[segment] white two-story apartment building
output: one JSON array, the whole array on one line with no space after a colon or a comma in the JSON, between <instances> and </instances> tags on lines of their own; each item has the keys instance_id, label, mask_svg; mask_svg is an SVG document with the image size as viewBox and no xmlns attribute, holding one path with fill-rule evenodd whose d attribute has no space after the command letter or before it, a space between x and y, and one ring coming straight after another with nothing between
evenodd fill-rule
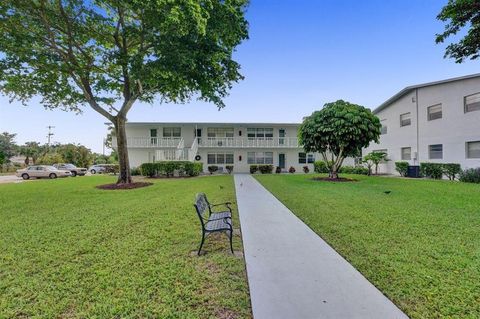
<instances>
[{"instance_id":1,"label":"white two-story apartment building","mask_svg":"<svg viewBox=\"0 0 480 319\"><path fill-rule=\"evenodd\" d=\"M127 142L131 167L139 167L142 163L169 160L185 160L202 162L206 172L209 165L216 165L222 170L228 165L234 165L234 172L249 172L250 165L261 164L271 164L287 172L290 167L295 167L297 172L301 172L304 166L309 166L309 170L313 170L314 154L306 154L298 141L297 134L300 123L282 123L161 123L155 122L147 123L130 122L126 124Z\"/></svg>"},{"instance_id":2,"label":"white two-story apartment building","mask_svg":"<svg viewBox=\"0 0 480 319\"><path fill-rule=\"evenodd\" d=\"M385 173L395 173L395 161L407 161L412 165L417 165L421 162L460 163L463 168L480 167L480 73L466 76L406 87L385 102L372 112L380 118L382 125L382 133L379 144L373 143L363 151L364 155L374 150L387 152L389 161L380 165L380 170Z\"/></svg>"}]
</instances>

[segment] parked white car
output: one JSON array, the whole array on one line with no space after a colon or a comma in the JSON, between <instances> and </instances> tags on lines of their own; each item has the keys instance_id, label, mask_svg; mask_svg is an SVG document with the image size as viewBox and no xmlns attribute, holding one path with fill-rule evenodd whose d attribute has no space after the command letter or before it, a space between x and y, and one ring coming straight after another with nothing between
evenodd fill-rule
<instances>
[{"instance_id":1,"label":"parked white car","mask_svg":"<svg viewBox=\"0 0 480 319\"><path fill-rule=\"evenodd\" d=\"M96 164L89 167L88 170L91 174L103 173L107 172L106 171L105 165L100 164Z\"/></svg>"},{"instance_id":2,"label":"parked white car","mask_svg":"<svg viewBox=\"0 0 480 319\"><path fill-rule=\"evenodd\" d=\"M60 177L67 177L71 176L71 172L68 170L62 170L58 169L53 166L41 165L37 165L33 166L29 166L28 168L22 169L16 171L16 176L21 177L25 180L32 178L47 178L54 179Z\"/></svg>"}]
</instances>

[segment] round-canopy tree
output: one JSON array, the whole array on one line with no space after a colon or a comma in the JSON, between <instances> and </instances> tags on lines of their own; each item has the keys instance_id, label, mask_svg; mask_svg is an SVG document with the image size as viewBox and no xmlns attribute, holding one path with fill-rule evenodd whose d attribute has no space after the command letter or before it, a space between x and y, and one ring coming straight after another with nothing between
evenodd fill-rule
<instances>
[{"instance_id":1,"label":"round-canopy tree","mask_svg":"<svg viewBox=\"0 0 480 319\"><path fill-rule=\"evenodd\" d=\"M299 135L300 141L306 152L319 152L329 169L329 177L333 179L338 179L338 172L342 165L345 158L359 156L363 147L367 147L371 141L378 142L381 125L379 119L368 109L362 106L351 103L341 100L335 102L325 104L322 110L316 111L309 116L305 118L299 129Z\"/></svg>"},{"instance_id":2,"label":"round-canopy tree","mask_svg":"<svg viewBox=\"0 0 480 319\"><path fill-rule=\"evenodd\" d=\"M220 108L224 106L222 100L227 94L233 83L242 79L239 64L232 59L232 54L236 46L248 37L248 24L243 15L248 0L86 0L1 0L0 8L0 90L11 98L25 102L35 96L41 96L43 105L48 108L61 108L79 113L87 104L114 124L120 168L118 183L131 183L125 128L127 114L136 101L152 103L156 98L161 102L186 102L193 96L205 101L213 102Z\"/></svg>"}]
</instances>

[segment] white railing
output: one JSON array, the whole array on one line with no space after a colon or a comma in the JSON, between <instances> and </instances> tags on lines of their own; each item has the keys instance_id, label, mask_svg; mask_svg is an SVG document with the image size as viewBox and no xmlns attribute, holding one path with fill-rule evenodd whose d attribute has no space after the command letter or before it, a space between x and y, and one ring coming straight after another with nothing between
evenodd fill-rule
<instances>
[{"instance_id":1,"label":"white railing","mask_svg":"<svg viewBox=\"0 0 480 319\"><path fill-rule=\"evenodd\" d=\"M183 138L179 138L175 137L171 138L147 137L127 137L127 146L131 148L137 147L141 148L145 148L174 147L178 147L183 140Z\"/></svg>"},{"instance_id":2,"label":"white railing","mask_svg":"<svg viewBox=\"0 0 480 319\"><path fill-rule=\"evenodd\" d=\"M156 161L188 161L189 159L189 150L187 149L181 149L183 150L175 149L164 149L162 150L157 150L156 153Z\"/></svg>"},{"instance_id":3,"label":"white railing","mask_svg":"<svg viewBox=\"0 0 480 319\"><path fill-rule=\"evenodd\" d=\"M199 147L209 147L214 148L218 147L231 148L296 148L300 147L297 138L287 137L283 137L277 138L201 138L199 142Z\"/></svg>"},{"instance_id":4,"label":"white railing","mask_svg":"<svg viewBox=\"0 0 480 319\"><path fill-rule=\"evenodd\" d=\"M188 160L190 161L194 161L197 154L198 148L198 140L199 139L195 138L189 150L188 155Z\"/></svg>"}]
</instances>

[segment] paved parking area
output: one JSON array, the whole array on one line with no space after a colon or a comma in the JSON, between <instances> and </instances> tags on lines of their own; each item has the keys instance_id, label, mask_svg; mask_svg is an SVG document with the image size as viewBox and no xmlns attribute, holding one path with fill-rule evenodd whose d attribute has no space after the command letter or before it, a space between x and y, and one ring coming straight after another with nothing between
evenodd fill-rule
<instances>
[{"instance_id":1,"label":"paved parking area","mask_svg":"<svg viewBox=\"0 0 480 319\"><path fill-rule=\"evenodd\" d=\"M16 175L0 175L0 184L9 183L14 183L23 182L23 179L15 176Z\"/></svg>"},{"instance_id":2,"label":"paved parking area","mask_svg":"<svg viewBox=\"0 0 480 319\"><path fill-rule=\"evenodd\" d=\"M360 273L321 238L307 226L257 181L249 174L234 174L235 186L243 240L247 272L254 319L309 318L328 318L403 319L408 317L400 310Z\"/></svg>"}]
</instances>

